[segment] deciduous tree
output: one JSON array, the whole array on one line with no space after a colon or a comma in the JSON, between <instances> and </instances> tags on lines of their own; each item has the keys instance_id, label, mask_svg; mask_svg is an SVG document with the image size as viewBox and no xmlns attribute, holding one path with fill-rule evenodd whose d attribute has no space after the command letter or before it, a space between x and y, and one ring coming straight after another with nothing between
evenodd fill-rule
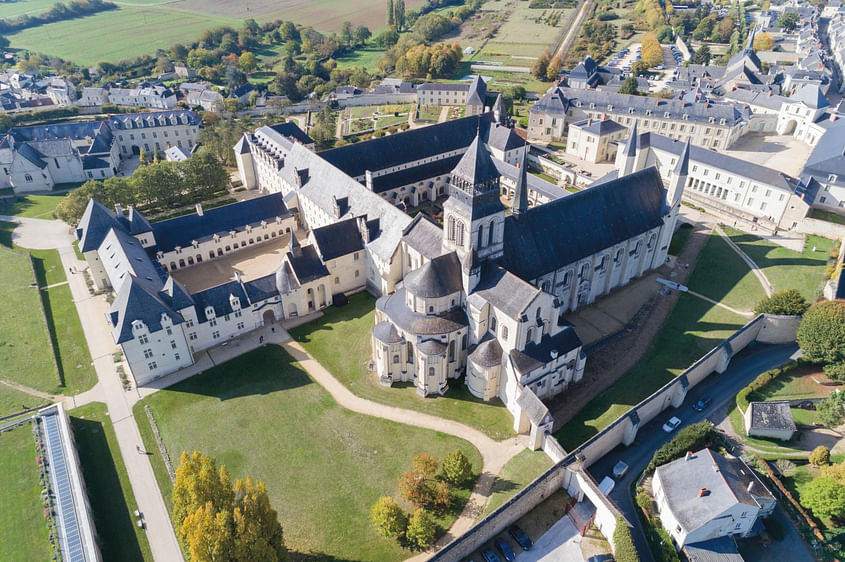
<instances>
[{"instance_id":1,"label":"deciduous tree","mask_svg":"<svg viewBox=\"0 0 845 562\"><path fill-rule=\"evenodd\" d=\"M756 51L766 51L771 50L774 44L774 40L772 36L768 33L763 32L756 35L753 42L753 49Z\"/></svg>"},{"instance_id":2,"label":"deciduous tree","mask_svg":"<svg viewBox=\"0 0 845 562\"><path fill-rule=\"evenodd\" d=\"M845 300L822 301L809 308L802 318L797 334L797 341L807 359L825 364L845 362Z\"/></svg>"},{"instance_id":3,"label":"deciduous tree","mask_svg":"<svg viewBox=\"0 0 845 562\"><path fill-rule=\"evenodd\" d=\"M419 508L411 515L406 532L406 537L409 543L421 549L427 548L433 541L436 534L436 524L431 514L423 508Z\"/></svg>"},{"instance_id":4,"label":"deciduous tree","mask_svg":"<svg viewBox=\"0 0 845 562\"><path fill-rule=\"evenodd\" d=\"M408 517L394 499L388 496L383 496L372 507L370 513L370 520L375 529L382 535L388 538L397 539L404 536L408 522Z\"/></svg>"},{"instance_id":5,"label":"deciduous tree","mask_svg":"<svg viewBox=\"0 0 845 562\"><path fill-rule=\"evenodd\" d=\"M813 480L803 487L801 494L801 503L812 511L817 517L824 518L840 518L845 516L845 486L832 478L826 477L821 477Z\"/></svg>"},{"instance_id":6,"label":"deciduous tree","mask_svg":"<svg viewBox=\"0 0 845 562\"><path fill-rule=\"evenodd\" d=\"M448 454L443 460L441 464L441 468L444 478L448 481L458 486L463 486L473 478L473 471L472 466L468 458L460 449L456 450Z\"/></svg>"}]
</instances>

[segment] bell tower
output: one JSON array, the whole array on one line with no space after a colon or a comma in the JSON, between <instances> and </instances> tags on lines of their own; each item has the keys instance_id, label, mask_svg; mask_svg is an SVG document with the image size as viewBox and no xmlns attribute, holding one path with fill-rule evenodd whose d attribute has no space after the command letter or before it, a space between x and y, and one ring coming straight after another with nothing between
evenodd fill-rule
<instances>
[{"instance_id":1,"label":"bell tower","mask_svg":"<svg viewBox=\"0 0 845 562\"><path fill-rule=\"evenodd\" d=\"M502 255L504 230L505 208L499 199L500 187L500 174L493 161L488 148L481 138L479 118L479 130L475 138L451 174L450 181L450 196L444 204L444 226L443 247L445 251L457 251L462 258L469 256L474 251L479 261L498 258Z\"/></svg>"}]
</instances>

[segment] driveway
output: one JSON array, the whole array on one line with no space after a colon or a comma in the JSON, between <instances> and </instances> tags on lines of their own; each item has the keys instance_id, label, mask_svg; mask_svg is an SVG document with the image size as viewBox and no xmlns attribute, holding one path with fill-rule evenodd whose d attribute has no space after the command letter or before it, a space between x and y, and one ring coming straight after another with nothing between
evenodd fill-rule
<instances>
[{"instance_id":1,"label":"driveway","mask_svg":"<svg viewBox=\"0 0 845 562\"><path fill-rule=\"evenodd\" d=\"M620 460L624 460L630 467L625 477L618 481L610 496L634 528L632 534L642 561L649 562L653 560L629 491L632 485L647 465L656 450L675 435L665 433L661 426L670 416L676 416L682 420L682 427L707 419L717 424L724 418L738 391L761 373L785 363L798 347L794 345L768 345L756 344L739 353L732 361L725 373L712 375L703 382L690 390L681 408L669 409L640 429L633 445L627 448L617 448L589 467L589 471L597 482L608 476L612 476L612 467ZM703 412L695 412L690 406L705 395L713 400L711 406Z\"/></svg>"},{"instance_id":2,"label":"driveway","mask_svg":"<svg viewBox=\"0 0 845 562\"><path fill-rule=\"evenodd\" d=\"M19 217L13 216L0 215L0 221L18 223L12 234L12 240L15 245L29 249L56 249L72 245L73 239L69 233L70 227L61 221Z\"/></svg>"},{"instance_id":3,"label":"driveway","mask_svg":"<svg viewBox=\"0 0 845 562\"><path fill-rule=\"evenodd\" d=\"M534 562L583 561L580 545L581 537L572 521L568 516L564 516L547 531L535 544L530 551L525 551L516 556L515 560L521 562Z\"/></svg>"}]
</instances>

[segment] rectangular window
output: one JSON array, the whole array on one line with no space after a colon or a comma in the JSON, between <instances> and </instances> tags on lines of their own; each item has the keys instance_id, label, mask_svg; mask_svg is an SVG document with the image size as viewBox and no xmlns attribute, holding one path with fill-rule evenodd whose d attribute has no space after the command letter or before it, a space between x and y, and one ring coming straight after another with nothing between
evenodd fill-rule
<instances>
[{"instance_id":1,"label":"rectangular window","mask_svg":"<svg viewBox=\"0 0 845 562\"><path fill-rule=\"evenodd\" d=\"M173 349L177 349L177 345L175 341L176 340L171 340L171 348Z\"/></svg>"},{"instance_id":2,"label":"rectangular window","mask_svg":"<svg viewBox=\"0 0 845 562\"><path fill-rule=\"evenodd\" d=\"M186 322L185 326L186 328L190 328L193 327L194 323L192 319L188 319Z\"/></svg>"},{"instance_id":3,"label":"rectangular window","mask_svg":"<svg viewBox=\"0 0 845 562\"><path fill-rule=\"evenodd\" d=\"M241 318L242 316L242 311L239 310L234 313L235 318Z\"/></svg>"},{"instance_id":4,"label":"rectangular window","mask_svg":"<svg viewBox=\"0 0 845 562\"><path fill-rule=\"evenodd\" d=\"M151 349L144 349L143 353L145 359L149 359L153 357L153 353Z\"/></svg>"},{"instance_id":5,"label":"rectangular window","mask_svg":"<svg viewBox=\"0 0 845 562\"><path fill-rule=\"evenodd\" d=\"M218 339L220 336L220 332L215 330L215 331L212 332L212 335L213 339Z\"/></svg>"},{"instance_id":6,"label":"rectangular window","mask_svg":"<svg viewBox=\"0 0 845 562\"><path fill-rule=\"evenodd\" d=\"M139 336L139 343L142 345L144 345L148 343L148 336L146 335L143 335Z\"/></svg>"},{"instance_id":7,"label":"rectangular window","mask_svg":"<svg viewBox=\"0 0 845 562\"><path fill-rule=\"evenodd\" d=\"M167 327L166 330L166 334L169 336L173 335L172 334L172 329L171 327Z\"/></svg>"},{"instance_id":8,"label":"rectangular window","mask_svg":"<svg viewBox=\"0 0 845 562\"><path fill-rule=\"evenodd\" d=\"M216 319L211 319L209 322L210 327L215 327L217 324Z\"/></svg>"},{"instance_id":9,"label":"rectangular window","mask_svg":"<svg viewBox=\"0 0 845 562\"><path fill-rule=\"evenodd\" d=\"M155 370L157 369L157 365L155 361L153 361L148 363L148 370Z\"/></svg>"},{"instance_id":10,"label":"rectangular window","mask_svg":"<svg viewBox=\"0 0 845 562\"><path fill-rule=\"evenodd\" d=\"M238 322L236 326L237 329L240 330L244 329L244 323L242 322Z\"/></svg>"},{"instance_id":11,"label":"rectangular window","mask_svg":"<svg viewBox=\"0 0 845 562\"><path fill-rule=\"evenodd\" d=\"M197 339L197 333L195 332L191 332L189 335L189 339L192 341Z\"/></svg>"}]
</instances>

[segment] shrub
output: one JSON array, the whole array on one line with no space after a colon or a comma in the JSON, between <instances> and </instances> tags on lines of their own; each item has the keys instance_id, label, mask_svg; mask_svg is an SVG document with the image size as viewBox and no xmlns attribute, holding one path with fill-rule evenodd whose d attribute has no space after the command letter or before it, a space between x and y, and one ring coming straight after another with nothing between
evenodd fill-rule
<instances>
[{"instance_id":1,"label":"shrub","mask_svg":"<svg viewBox=\"0 0 845 562\"><path fill-rule=\"evenodd\" d=\"M650 514L652 509L652 501L650 496L646 492L642 491L636 494L636 505L646 512Z\"/></svg>"},{"instance_id":2,"label":"shrub","mask_svg":"<svg viewBox=\"0 0 845 562\"><path fill-rule=\"evenodd\" d=\"M372 507L370 513L370 520L374 528L384 537L397 539L404 536L408 522L408 518L404 511L401 509L394 499L388 496L383 496Z\"/></svg>"},{"instance_id":3,"label":"shrub","mask_svg":"<svg viewBox=\"0 0 845 562\"><path fill-rule=\"evenodd\" d=\"M809 455L808 459L811 464L819 467L828 465L830 461L830 451L827 447L820 445L815 448Z\"/></svg>"},{"instance_id":4,"label":"shrub","mask_svg":"<svg viewBox=\"0 0 845 562\"><path fill-rule=\"evenodd\" d=\"M781 367L767 371L759 375L747 386L742 388L738 394L736 400L739 407L743 412L748 408L749 398L751 394L760 390L769 384L781 375L793 369L798 363L791 362Z\"/></svg>"},{"instance_id":5,"label":"shrub","mask_svg":"<svg viewBox=\"0 0 845 562\"><path fill-rule=\"evenodd\" d=\"M845 513L845 487L834 479L825 477L821 477L813 480L802 489L801 498L802 503L813 512L816 517L823 518L841 518Z\"/></svg>"},{"instance_id":6,"label":"shrub","mask_svg":"<svg viewBox=\"0 0 845 562\"><path fill-rule=\"evenodd\" d=\"M832 428L841 425L845 415L845 393L835 391L830 393L826 399L816 404L817 415L820 421L826 426Z\"/></svg>"},{"instance_id":7,"label":"shrub","mask_svg":"<svg viewBox=\"0 0 845 562\"><path fill-rule=\"evenodd\" d=\"M639 562L639 556L635 547L630 530L624 518L620 516L616 520L616 527L613 534L613 538L614 556L617 562Z\"/></svg>"},{"instance_id":8,"label":"shrub","mask_svg":"<svg viewBox=\"0 0 845 562\"><path fill-rule=\"evenodd\" d=\"M784 458L775 460L775 464L778 470L783 477L791 477L796 473L797 469L796 465L791 461Z\"/></svg>"},{"instance_id":9,"label":"shrub","mask_svg":"<svg viewBox=\"0 0 845 562\"><path fill-rule=\"evenodd\" d=\"M409 520L406 532L406 537L410 544L421 549L427 548L434 540L436 533L436 524L431 514L424 509L418 508L412 515Z\"/></svg>"},{"instance_id":10,"label":"shrub","mask_svg":"<svg viewBox=\"0 0 845 562\"><path fill-rule=\"evenodd\" d=\"M469 460L461 450L457 449L446 456L442 463L441 469L444 478L448 481L458 486L461 486L472 480L473 476L472 466Z\"/></svg>"},{"instance_id":11,"label":"shrub","mask_svg":"<svg viewBox=\"0 0 845 562\"><path fill-rule=\"evenodd\" d=\"M805 313L809 307L809 303L795 288L782 291L776 292L772 296L765 298L757 303L754 308L754 313L759 314L792 315L801 315Z\"/></svg>"},{"instance_id":12,"label":"shrub","mask_svg":"<svg viewBox=\"0 0 845 562\"><path fill-rule=\"evenodd\" d=\"M797 341L808 360L827 364L845 361L845 300L822 301L810 307L803 317L797 333Z\"/></svg>"},{"instance_id":13,"label":"shrub","mask_svg":"<svg viewBox=\"0 0 845 562\"><path fill-rule=\"evenodd\" d=\"M681 457L688 451L695 451L709 445L712 441L715 435L714 427L711 422L704 420L680 430L676 436L670 441L657 450L646 468L646 472L651 472L657 467L671 461Z\"/></svg>"},{"instance_id":14,"label":"shrub","mask_svg":"<svg viewBox=\"0 0 845 562\"><path fill-rule=\"evenodd\" d=\"M823 366L823 372L830 378L839 381L845 382L845 361L841 362L833 363Z\"/></svg>"}]
</instances>

